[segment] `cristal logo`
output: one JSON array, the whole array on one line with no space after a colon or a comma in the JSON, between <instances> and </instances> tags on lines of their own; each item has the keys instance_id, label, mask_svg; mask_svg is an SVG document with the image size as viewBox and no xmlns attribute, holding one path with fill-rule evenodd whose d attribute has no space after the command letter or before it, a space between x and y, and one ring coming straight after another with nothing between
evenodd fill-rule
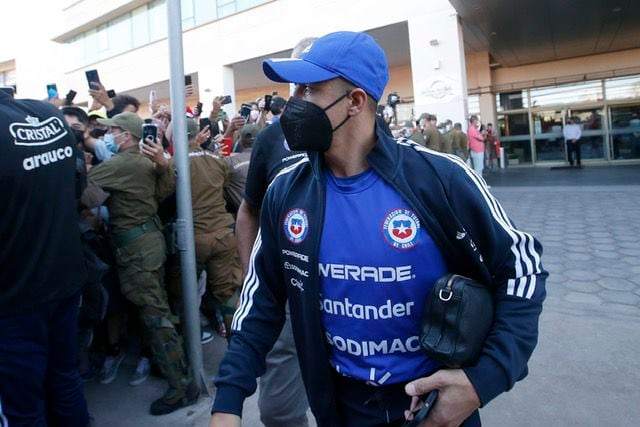
<instances>
[{"instance_id":1,"label":"cristal logo","mask_svg":"<svg viewBox=\"0 0 640 427\"><path fill-rule=\"evenodd\" d=\"M68 133L64 126L63 122L57 117L51 117L41 123L37 117L26 116L25 123L12 123L9 127L10 132L15 139L14 144L21 146L41 146L50 144L57 141L62 138Z\"/></svg>"},{"instance_id":2,"label":"cristal logo","mask_svg":"<svg viewBox=\"0 0 640 427\"><path fill-rule=\"evenodd\" d=\"M417 234L420 227L419 220L413 211L406 209L396 209L387 215L383 223L383 234L386 241L394 247L400 249L409 249L415 246Z\"/></svg>"}]
</instances>

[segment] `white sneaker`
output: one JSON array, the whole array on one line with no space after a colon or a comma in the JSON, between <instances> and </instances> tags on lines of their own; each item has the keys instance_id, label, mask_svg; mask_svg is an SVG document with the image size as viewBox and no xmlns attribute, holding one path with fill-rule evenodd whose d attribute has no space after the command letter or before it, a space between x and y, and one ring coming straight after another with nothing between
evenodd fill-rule
<instances>
[{"instance_id":1,"label":"white sneaker","mask_svg":"<svg viewBox=\"0 0 640 427\"><path fill-rule=\"evenodd\" d=\"M129 386L136 386L142 384L148 377L150 373L150 360L145 357L141 357L138 362L137 366L131 377L129 381Z\"/></svg>"},{"instance_id":2,"label":"white sneaker","mask_svg":"<svg viewBox=\"0 0 640 427\"><path fill-rule=\"evenodd\" d=\"M116 356L107 356L104 362L101 372L99 380L101 384L109 384L116 378L120 364L121 364L125 357L125 354L122 352Z\"/></svg>"},{"instance_id":3,"label":"white sneaker","mask_svg":"<svg viewBox=\"0 0 640 427\"><path fill-rule=\"evenodd\" d=\"M201 344L205 344L210 342L213 341L214 337L213 333L207 330L203 329L202 328L201 335Z\"/></svg>"}]
</instances>

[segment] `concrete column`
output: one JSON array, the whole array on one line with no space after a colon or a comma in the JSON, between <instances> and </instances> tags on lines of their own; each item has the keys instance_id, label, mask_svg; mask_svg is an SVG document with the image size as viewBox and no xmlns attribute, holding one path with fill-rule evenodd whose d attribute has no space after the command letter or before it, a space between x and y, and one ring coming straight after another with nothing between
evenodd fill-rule
<instances>
[{"instance_id":1,"label":"concrete column","mask_svg":"<svg viewBox=\"0 0 640 427\"><path fill-rule=\"evenodd\" d=\"M416 117L425 112L437 115L439 122L449 118L454 122L466 123L467 113L467 81L462 30L456 11L447 0L431 0L425 14L415 16L408 20L408 28L411 53L411 61Z\"/></svg>"},{"instance_id":2,"label":"concrete column","mask_svg":"<svg viewBox=\"0 0 640 427\"><path fill-rule=\"evenodd\" d=\"M495 101L495 95L491 91L492 81L490 63L490 54L486 52L478 52L470 55L469 62L470 62L468 71L469 77L473 82L474 88L480 91L479 101L481 119L483 123L492 123L496 126L497 115Z\"/></svg>"},{"instance_id":3,"label":"concrete column","mask_svg":"<svg viewBox=\"0 0 640 427\"><path fill-rule=\"evenodd\" d=\"M495 129L497 129L497 116L495 98L495 94L491 93L482 93L479 98L481 122L485 124L489 123L493 123Z\"/></svg>"},{"instance_id":4,"label":"concrete column","mask_svg":"<svg viewBox=\"0 0 640 427\"><path fill-rule=\"evenodd\" d=\"M235 89L235 81L233 68L228 66L212 66L210 67L200 67L198 72L199 90L199 98L203 104L204 113L207 115L211 112L211 104L215 96L222 95L231 95L233 103L223 106L223 108L231 119L236 114L239 108L236 108Z\"/></svg>"}]
</instances>

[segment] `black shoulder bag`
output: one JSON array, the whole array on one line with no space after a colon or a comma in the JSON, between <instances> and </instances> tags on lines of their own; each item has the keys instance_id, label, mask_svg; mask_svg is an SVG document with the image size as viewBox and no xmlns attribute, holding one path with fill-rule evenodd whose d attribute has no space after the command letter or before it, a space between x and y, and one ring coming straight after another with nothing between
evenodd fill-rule
<instances>
[{"instance_id":1,"label":"black shoulder bag","mask_svg":"<svg viewBox=\"0 0 640 427\"><path fill-rule=\"evenodd\" d=\"M447 274L436 281L429 297L423 314L421 326L421 348L429 357L450 368L458 368L474 364L478 358L493 321L493 299L489 290L481 283L463 276L452 274Z\"/></svg>"}]
</instances>

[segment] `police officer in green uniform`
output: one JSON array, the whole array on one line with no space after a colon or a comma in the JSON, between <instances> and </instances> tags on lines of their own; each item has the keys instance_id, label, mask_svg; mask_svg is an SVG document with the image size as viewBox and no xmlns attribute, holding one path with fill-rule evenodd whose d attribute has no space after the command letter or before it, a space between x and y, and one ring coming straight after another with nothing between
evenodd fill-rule
<instances>
[{"instance_id":1,"label":"police officer in green uniform","mask_svg":"<svg viewBox=\"0 0 640 427\"><path fill-rule=\"evenodd\" d=\"M436 126L437 122L437 117L434 115L429 115L426 120L424 132L425 146L430 149L437 151L441 151L441 135Z\"/></svg>"},{"instance_id":2,"label":"police officer in green uniform","mask_svg":"<svg viewBox=\"0 0 640 427\"><path fill-rule=\"evenodd\" d=\"M461 123L455 123L453 129L451 133L451 140L453 153L457 155L462 158L465 162L467 161L469 149L467 136L462 130Z\"/></svg>"},{"instance_id":3,"label":"police officer in green uniform","mask_svg":"<svg viewBox=\"0 0 640 427\"><path fill-rule=\"evenodd\" d=\"M142 323L146 327L154 357L169 385L167 392L151 404L150 411L152 415L165 414L196 402L200 390L193 381L186 361L181 338L174 327L178 320L170 313L164 282L165 242L157 212L159 200L157 180L171 171L154 165L150 160L141 155L139 149L143 120L134 113L125 112L108 119L99 119L99 123L110 126L104 142L118 153L110 159L92 168L89 173L89 178L104 190L110 193L107 205L109 209L113 241L116 247L117 266L123 295L138 308Z\"/></svg>"},{"instance_id":4,"label":"police officer in green uniform","mask_svg":"<svg viewBox=\"0 0 640 427\"><path fill-rule=\"evenodd\" d=\"M410 137L411 140L421 145L426 147L426 143L425 138L423 134L424 127L427 120L430 115L427 113L422 113L419 118L417 122L417 127Z\"/></svg>"},{"instance_id":5,"label":"police officer in green uniform","mask_svg":"<svg viewBox=\"0 0 640 427\"><path fill-rule=\"evenodd\" d=\"M453 134L452 125L452 121L448 118L442 125L442 133L440 137L441 143L441 152L448 154L453 154L452 139Z\"/></svg>"},{"instance_id":6,"label":"police officer in green uniform","mask_svg":"<svg viewBox=\"0 0 640 427\"><path fill-rule=\"evenodd\" d=\"M204 270L207 272L207 289L221 309L224 317L227 330L231 330L231 321L238 302L242 278L242 270L237 245L233 231L234 220L231 214L227 211L224 196L224 190L228 185L231 178L230 167L222 158L207 150L202 149L200 144L209 138L208 129L203 130L198 136L198 127L194 119L186 119L188 136L195 248L198 273ZM152 159L162 170L167 168L172 172L163 174L159 181L159 195L164 197L175 192L176 184L175 162L164 157L161 145L151 143L141 146L141 153ZM197 140L200 135L202 140Z\"/></svg>"}]
</instances>

